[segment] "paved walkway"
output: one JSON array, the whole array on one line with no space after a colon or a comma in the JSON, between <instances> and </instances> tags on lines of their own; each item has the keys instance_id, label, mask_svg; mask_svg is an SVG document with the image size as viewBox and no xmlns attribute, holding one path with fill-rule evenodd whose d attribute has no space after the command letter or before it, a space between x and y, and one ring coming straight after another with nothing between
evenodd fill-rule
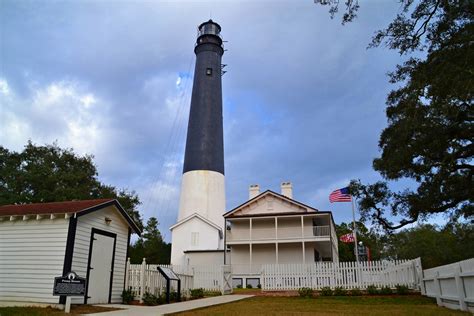
<instances>
[{"instance_id":1,"label":"paved walkway","mask_svg":"<svg viewBox=\"0 0 474 316\"><path fill-rule=\"evenodd\" d=\"M189 310L232 302L252 297L254 295L225 295L223 296L219 296L194 300L157 306L139 306L115 304L101 305L98 306L122 308L124 310L90 314L87 315L102 316L154 316L185 311Z\"/></svg>"}]
</instances>

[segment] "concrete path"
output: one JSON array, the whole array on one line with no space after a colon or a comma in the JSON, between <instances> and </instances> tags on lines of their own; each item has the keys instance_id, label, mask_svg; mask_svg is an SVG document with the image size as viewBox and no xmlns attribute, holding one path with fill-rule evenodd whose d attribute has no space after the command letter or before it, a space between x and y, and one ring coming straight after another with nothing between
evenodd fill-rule
<instances>
[{"instance_id":1,"label":"concrete path","mask_svg":"<svg viewBox=\"0 0 474 316\"><path fill-rule=\"evenodd\" d=\"M122 308L124 310L90 314L87 315L102 316L154 316L185 311L189 310L232 302L252 297L254 295L225 295L223 296L219 296L194 300L190 301L168 304L157 306L139 306L115 304L101 305L98 306Z\"/></svg>"}]
</instances>

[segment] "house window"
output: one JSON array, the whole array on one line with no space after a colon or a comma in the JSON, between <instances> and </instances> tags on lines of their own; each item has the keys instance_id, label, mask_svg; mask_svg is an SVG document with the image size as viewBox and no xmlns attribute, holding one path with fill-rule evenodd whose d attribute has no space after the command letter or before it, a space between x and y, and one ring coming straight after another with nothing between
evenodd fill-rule
<instances>
[{"instance_id":1,"label":"house window","mask_svg":"<svg viewBox=\"0 0 474 316\"><path fill-rule=\"evenodd\" d=\"M191 235L191 245L194 246L198 246L199 244L199 232L192 232Z\"/></svg>"},{"instance_id":2,"label":"house window","mask_svg":"<svg viewBox=\"0 0 474 316\"><path fill-rule=\"evenodd\" d=\"M212 74L212 68L207 68L206 71L206 75L211 76Z\"/></svg>"}]
</instances>

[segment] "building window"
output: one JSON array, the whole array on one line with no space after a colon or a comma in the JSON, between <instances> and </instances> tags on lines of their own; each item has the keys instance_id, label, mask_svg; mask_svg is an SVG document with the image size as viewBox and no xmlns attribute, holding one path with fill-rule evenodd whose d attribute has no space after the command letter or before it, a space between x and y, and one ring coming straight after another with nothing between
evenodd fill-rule
<instances>
[{"instance_id":1,"label":"building window","mask_svg":"<svg viewBox=\"0 0 474 316\"><path fill-rule=\"evenodd\" d=\"M206 71L206 75L211 76L212 74L212 68L207 68Z\"/></svg>"},{"instance_id":2,"label":"building window","mask_svg":"<svg viewBox=\"0 0 474 316\"><path fill-rule=\"evenodd\" d=\"M192 232L191 235L191 245L194 246L198 246L199 244L199 232Z\"/></svg>"}]
</instances>

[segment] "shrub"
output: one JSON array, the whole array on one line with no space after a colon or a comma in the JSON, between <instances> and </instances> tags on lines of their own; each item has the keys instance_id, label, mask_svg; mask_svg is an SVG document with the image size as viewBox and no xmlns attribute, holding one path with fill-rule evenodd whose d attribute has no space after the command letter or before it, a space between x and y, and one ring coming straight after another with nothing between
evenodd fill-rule
<instances>
[{"instance_id":1,"label":"shrub","mask_svg":"<svg viewBox=\"0 0 474 316\"><path fill-rule=\"evenodd\" d=\"M354 288L350 291L350 295L353 296L360 296L362 295L362 291L358 288Z\"/></svg>"},{"instance_id":2,"label":"shrub","mask_svg":"<svg viewBox=\"0 0 474 316\"><path fill-rule=\"evenodd\" d=\"M252 289L254 287L250 284L247 284L246 288L248 289Z\"/></svg>"},{"instance_id":3,"label":"shrub","mask_svg":"<svg viewBox=\"0 0 474 316\"><path fill-rule=\"evenodd\" d=\"M399 295L407 295L409 292L408 286L404 285L396 285L396 293Z\"/></svg>"},{"instance_id":4,"label":"shrub","mask_svg":"<svg viewBox=\"0 0 474 316\"><path fill-rule=\"evenodd\" d=\"M201 288L197 288L199 289L191 289L191 297L192 299L196 299L204 297L204 290Z\"/></svg>"},{"instance_id":5,"label":"shrub","mask_svg":"<svg viewBox=\"0 0 474 316\"><path fill-rule=\"evenodd\" d=\"M367 293L370 295L377 295L379 292L376 286L372 285L369 285L367 288Z\"/></svg>"},{"instance_id":6,"label":"shrub","mask_svg":"<svg viewBox=\"0 0 474 316\"><path fill-rule=\"evenodd\" d=\"M159 298L153 294L146 292L143 296L143 303L146 305L150 306L154 306L159 304Z\"/></svg>"},{"instance_id":7,"label":"shrub","mask_svg":"<svg viewBox=\"0 0 474 316\"><path fill-rule=\"evenodd\" d=\"M177 302L179 297L177 292L176 291L172 291L171 293L170 291L170 302Z\"/></svg>"},{"instance_id":8,"label":"shrub","mask_svg":"<svg viewBox=\"0 0 474 316\"><path fill-rule=\"evenodd\" d=\"M385 286L381 288L380 293L380 294L384 295L388 295L392 294L392 290L389 286Z\"/></svg>"},{"instance_id":9,"label":"shrub","mask_svg":"<svg viewBox=\"0 0 474 316\"><path fill-rule=\"evenodd\" d=\"M261 289L262 287L260 283L257 285L257 288Z\"/></svg>"},{"instance_id":10,"label":"shrub","mask_svg":"<svg viewBox=\"0 0 474 316\"><path fill-rule=\"evenodd\" d=\"M312 289L307 287L302 287L304 288L299 288L298 293L300 297L307 298L311 298L313 294L313 290Z\"/></svg>"},{"instance_id":11,"label":"shrub","mask_svg":"<svg viewBox=\"0 0 474 316\"><path fill-rule=\"evenodd\" d=\"M243 287L241 286L243 285L239 284L235 287L241 289Z\"/></svg>"},{"instance_id":12,"label":"shrub","mask_svg":"<svg viewBox=\"0 0 474 316\"><path fill-rule=\"evenodd\" d=\"M337 296L346 296L347 294L347 290L342 287L336 287L334 290L334 294L332 295Z\"/></svg>"},{"instance_id":13,"label":"shrub","mask_svg":"<svg viewBox=\"0 0 474 316\"><path fill-rule=\"evenodd\" d=\"M331 288L329 287L323 287L322 289L321 287L320 294L322 296L332 296L333 294L333 292Z\"/></svg>"},{"instance_id":14,"label":"shrub","mask_svg":"<svg viewBox=\"0 0 474 316\"><path fill-rule=\"evenodd\" d=\"M121 295L123 304L129 304L133 301L135 297L131 289L127 289L129 290L123 290Z\"/></svg>"}]
</instances>

